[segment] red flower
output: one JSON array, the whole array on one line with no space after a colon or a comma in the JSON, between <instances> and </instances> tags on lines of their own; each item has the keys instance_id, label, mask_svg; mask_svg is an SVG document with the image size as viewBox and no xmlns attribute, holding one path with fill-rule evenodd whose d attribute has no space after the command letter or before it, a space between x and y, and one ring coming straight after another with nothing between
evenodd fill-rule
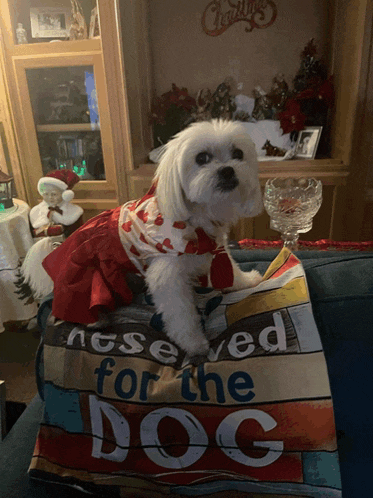
<instances>
[{"instance_id":1,"label":"red flower","mask_svg":"<svg viewBox=\"0 0 373 498\"><path fill-rule=\"evenodd\" d=\"M317 93L315 89L316 88L308 88L300 92L295 95L296 100L304 100L311 99L315 98Z\"/></svg>"},{"instance_id":2,"label":"red flower","mask_svg":"<svg viewBox=\"0 0 373 498\"><path fill-rule=\"evenodd\" d=\"M301 112L300 103L293 99L289 99L286 104L285 110L279 113L278 115L283 133L283 134L290 133L294 131L299 131L304 129L304 125L306 120L306 115Z\"/></svg>"},{"instance_id":3,"label":"red flower","mask_svg":"<svg viewBox=\"0 0 373 498\"><path fill-rule=\"evenodd\" d=\"M196 102L193 97L189 96L187 88L179 88L174 84L172 84L172 90L163 94L162 96L157 98L154 103L152 111L152 120L160 124L166 124L166 119L165 121L167 111L169 110L171 106L184 109L185 111L189 112L196 106Z\"/></svg>"},{"instance_id":4,"label":"red flower","mask_svg":"<svg viewBox=\"0 0 373 498\"><path fill-rule=\"evenodd\" d=\"M328 107L331 107L334 101L334 88L332 76L326 80L320 83L315 84L300 92L293 97L297 100L319 99L323 100Z\"/></svg>"},{"instance_id":5,"label":"red flower","mask_svg":"<svg viewBox=\"0 0 373 498\"><path fill-rule=\"evenodd\" d=\"M324 101L328 107L332 107L334 100L334 90L333 79L331 75L327 80L323 82L316 93L318 99L320 99Z\"/></svg>"}]
</instances>

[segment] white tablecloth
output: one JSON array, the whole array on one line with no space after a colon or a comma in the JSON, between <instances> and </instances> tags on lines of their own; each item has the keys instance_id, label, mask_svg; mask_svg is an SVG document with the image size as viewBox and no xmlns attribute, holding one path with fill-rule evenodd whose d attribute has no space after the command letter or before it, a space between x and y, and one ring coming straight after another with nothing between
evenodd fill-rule
<instances>
[{"instance_id":1,"label":"white tablecloth","mask_svg":"<svg viewBox=\"0 0 373 498\"><path fill-rule=\"evenodd\" d=\"M25 257L28 250L33 244L33 239L31 234L28 215L31 208L23 201L14 198L15 206L5 213L0 213L0 332L4 331L3 323L16 320L27 320L35 316L37 312L37 307L36 303L26 305L24 300L21 300L15 292L17 288L14 283L19 259Z\"/></svg>"}]
</instances>

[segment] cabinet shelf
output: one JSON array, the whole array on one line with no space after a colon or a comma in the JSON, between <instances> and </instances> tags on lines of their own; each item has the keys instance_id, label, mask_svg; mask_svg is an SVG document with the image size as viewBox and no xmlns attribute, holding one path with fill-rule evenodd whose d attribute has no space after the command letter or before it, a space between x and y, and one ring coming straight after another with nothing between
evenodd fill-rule
<instances>
[{"instance_id":1,"label":"cabinet shelf","mask_svg":"<svg viewBox=\"0 0 373 498\"><path fill-rule=\"evenodd\" d=\"M349 173L348 166L343 163L340 159L326 158L327 159L275 161L264 161L259 163L259 174L261 183L263 183L270 178L278 177L299 176L308 176L315 177L322 180L324 184L335 185L340 185L344 183Z\"/></svg>"},{"instance_id":2,"label":"cabinet shelf","mask_svg":"<svg viewBox=\"0 0 373 498\"><path fill-rule=\"evenodd\" d=\"M339 159L327 158L325 159L303 160L267 161L261 161L259 164L259 175L261 184L264 184L269 178L295 176L311 176L322 180L325 185L340 185L344 183L349 173L348 167ZM157 164L149 163L142 165L137 169L129 173L131 181L136 183L141 181L150 182L157 166Z\"/></svg>"},{"instance_id":3,"label":"cabinet shelf","mask_svg":"<svg viewBox=\"0 0 373 498\"><path fill-rule=\"evenodd\" d=\"M93 125L89 123L78 123L76 124L52 124L38 125L36 126L37 132L79 132L83 131L84 132L97 131L101 130L99 124Z\"/></svg>"},{"instance_id":4,"label":"cabinet shelf","mask_svg":"<svg viewBox=\"0 0 373 498\"><path fill-rule=\"evenodd\" d=\"M295 159L279 161L273 160L259 161L259 177L262 187L268 179L279 177L315 177L323 182L324 185L338 186L345 184L349 173L349 168L341 159L331 158L324 158L320 159ZM136 169L128 173L132 188L132 196L139 197L149 188L151 180L156 170L157 164L151 163L142 164Z\"/></svg>"},{"instance_id":5,"label":"cabinet shelf","mask_svg":"<svg viewBox=\"0 0 373 498\"><path fill-rule=\"evenodd\" d=\"M14 45L12 54L15 59L29 59L41 57L70 55L96 53L101 51L101 39L99 38L69 41L61 41L36 43L32 43L20 45Z\"/></svg>"}]
</instances>

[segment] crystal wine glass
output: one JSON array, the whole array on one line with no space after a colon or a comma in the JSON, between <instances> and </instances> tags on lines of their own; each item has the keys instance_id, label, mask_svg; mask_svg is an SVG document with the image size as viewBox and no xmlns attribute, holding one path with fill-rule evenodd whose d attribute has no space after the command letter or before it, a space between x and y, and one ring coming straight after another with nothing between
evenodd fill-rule
<instances>
[{"instance_id":1,"label":"crystal wine glass","mask_svg":"<svg viewBox=\"0 0 373 498\"><path fill-rule=\"evenodd\" d=\"M267 181L265 185L264 196L264 206L270 217L270 227L275 230L281 232L281 237L284 242L284 246L293 251L298 248L299 233L304 233L311 230L313 218L321 206L322 200L322 185L321 181L311 178L275 178Z\"/></svg>"}]
</instances>

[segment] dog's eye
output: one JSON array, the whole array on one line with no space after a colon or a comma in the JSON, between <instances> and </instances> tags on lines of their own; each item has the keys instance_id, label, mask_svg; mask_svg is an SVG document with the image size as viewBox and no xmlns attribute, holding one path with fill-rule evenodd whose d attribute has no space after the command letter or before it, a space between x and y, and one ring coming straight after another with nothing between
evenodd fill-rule
<instances>
[{"instance_id":1,"label":"dog's eye","mask_svg":"<svg viewBox=\"0 0 373 498\"><path fill-rule=\"evenodd\" d=\"M233 159L242 160L244 156L242 149L234 148L232 152L232 157Z\"/></svg>"},{"instance_id":2,"label":"dog's eye","mask_svg":"<svg viewBox=\"0 0 373 498\"><path fill-rule=\"evenodd\" d=\"M212 155L207 152L202 152L198 154L197 155L195 159L196 163L201 166L206 164L210 162L212 158Z\"/></svg>"}]
</instances>

